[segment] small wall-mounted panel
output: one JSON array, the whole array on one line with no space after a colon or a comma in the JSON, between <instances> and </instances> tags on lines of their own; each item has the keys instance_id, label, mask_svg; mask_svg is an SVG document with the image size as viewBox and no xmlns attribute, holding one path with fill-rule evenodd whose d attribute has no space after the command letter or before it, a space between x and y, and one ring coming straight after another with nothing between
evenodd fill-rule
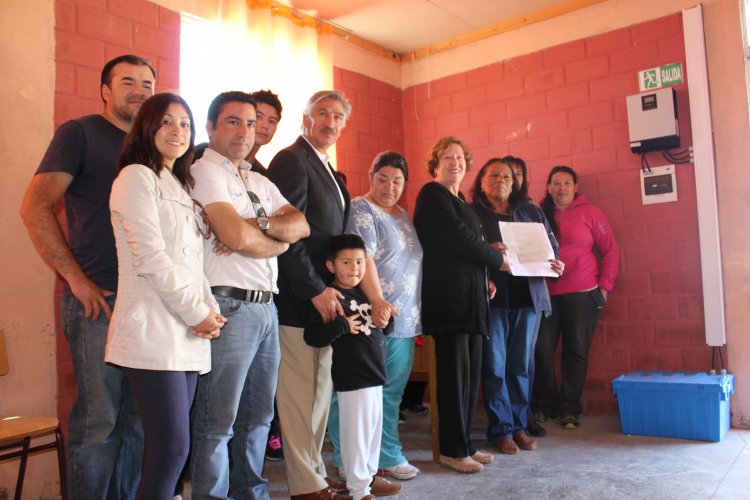
<instances>
[{"instance_id":1,"label":"small wall-mounted panel","mask_svg":"<svg viewBox=\"0 0 750 500\"><path fill-rule=\"evenodd\" d=\"M635 153L642 153L650 151L675 148L680 146L677 117L676 94L673 87L668 87L626 97L629 133L631 150Z\"/></svg>"},{"instance_id":2,"label":"small wall-mounted panel","mask_svg":"<svg viewBox=\"0 0 750 500\"><path fill-rule=\"evenodd\" d=\"M667 166L652 167L647 171L641 170L642 201L644 205L667 202L673 202L677 201L677 191L675 169L675 165L665 165Z\"/></svg>"}]
</instances>

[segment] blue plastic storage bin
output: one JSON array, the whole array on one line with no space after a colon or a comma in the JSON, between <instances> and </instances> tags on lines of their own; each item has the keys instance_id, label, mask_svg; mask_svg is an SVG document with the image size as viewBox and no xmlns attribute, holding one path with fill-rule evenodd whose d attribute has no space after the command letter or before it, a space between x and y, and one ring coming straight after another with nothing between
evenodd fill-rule
<instances>
[{"instance_id":1,"label":"blue plastic storage bin","mask_svg":"<svg viewBox=\"0 0 750 500\"><path fill-rule=\"evenodd\" d=\"M713 375L703 372L636 371L618 376L611 384L618 403L622 432L626 434L679 438L717 442L721 440L730 427L730 396L734 389L734 378L733 374Z\"/></svg>"}]
</instances>

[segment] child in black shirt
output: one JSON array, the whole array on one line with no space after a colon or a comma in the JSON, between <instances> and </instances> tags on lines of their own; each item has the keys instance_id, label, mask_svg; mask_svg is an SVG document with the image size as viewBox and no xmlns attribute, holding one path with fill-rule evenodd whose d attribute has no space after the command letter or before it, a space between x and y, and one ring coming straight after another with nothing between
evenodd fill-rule
<instances>
[{"instance_id":1,"label":"child in black shirt","mask_svg":"<svg viewBox=\"0 0 750 500\"><path fill-rule=\"evenodd\" d=\"M305 342L314 347L332 346L333 352L331 372L339 406L340 445L343 465L347 481L347 487L354 500L370 496L370 485L377 470L382 429L382 388L387 379L385 366L386 348L383 330L375 326L371 319L371 305L358 286L364 276L366 256L365 245L359 235L347 234L331 238L326 266L334 276L331 286L339 291L344 297L340 302L346 316L337 316L331 323L324 323L322 317L314 310L303 333ZM385 329L390 331L393 319Z\"/></svg>"}]
</instances>

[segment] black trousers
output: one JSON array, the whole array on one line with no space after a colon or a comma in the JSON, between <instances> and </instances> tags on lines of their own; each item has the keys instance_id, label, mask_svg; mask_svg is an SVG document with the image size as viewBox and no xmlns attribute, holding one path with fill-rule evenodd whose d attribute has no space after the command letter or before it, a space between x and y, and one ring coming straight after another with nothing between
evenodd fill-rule
<instances>
[{"instance_id":1,"label":"black trousers","mask_svg":"<svg viewBox=\"0 0 750 500\"><path fill-rule=\"evenodd\" d=\"M437 390L439 425L440 451L441 455L456 458L471 456L477 451L471 440L471 431L476 412L480 382L482 351L482 336L475 334L443 334L434 336L436 354Z\"/></svg>"},{"instance_id":2,"label":"black trousers","mask_svg":"<svg viewBox=\"0 0 750 500\"><path fill-rule=\"evenodd\" d=\"M589 352L596 326L604 305L604 299L599 288L589 291L557 295L551 297L552 315L542 318L535 350L535 376L533 388L534 409L548 414L575 415L582 413L581 398L587 373ZM561 380L558 387L555 375L554 353L562 336Z\"/></svg>"},{"instance_id":3,"label":"black trousers","mask_svg":"<svg viewBox=\"0 0 750 500\"><path fill-rule=\"evenodd\" d=\"M144 430L144 451L141 480L134 498L141 500L167 500L173 497L175 488L187 459L190 445L190 425L189 420L190 410L195 394L198 377L198 372L169 371L138 369L123 367L123 371L133 391Z\"/></svg>"}]
</instances>

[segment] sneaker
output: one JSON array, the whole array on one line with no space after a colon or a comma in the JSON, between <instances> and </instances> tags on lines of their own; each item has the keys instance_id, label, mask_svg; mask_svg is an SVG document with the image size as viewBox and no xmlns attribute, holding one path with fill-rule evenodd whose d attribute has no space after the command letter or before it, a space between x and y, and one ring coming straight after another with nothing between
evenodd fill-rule
<instances>
[{"instance_id":1,"label":"sneaker","mask_svg":"<svg viewBox=\"0 0 750 500\"><path fill-rule=\"evenodd\" d=\"M539 424L543 423L548 419L548 415L544 412L540 410L537 410L532 412L531 420L538 422Z\"/></svg>"},{"instance_id":2,"label":"sneaker","mask_svg":"<svg viewBox=\"0 0 750 500\"><path fill-rule=\"evenodd\" d=\"M407 461L394 467L379 469L376 474L383 477L390 477L402 481L411 479L419 475L421 471L416 467L412 465Z\"/></svg>"},{"instance_id":3,"label":"sneaker","mask_svg":"<svg viewBox=\"0 0 750 500\"><path fill-rule=\"evenodd\" d=\"M563 428L567 430L573 430L577 429L580 425L580 421L577 415L568 414L561 417L560 422Z\"/></svg>"},{"instance_id":4,"label":"sneaker","mask_svg":"<svg viewBox=\"0 0 750 500\"><path fill-rule=\"evenodd\" d=\"M542 426L540 421L533 418L528 422L527 430L528 434L535 437L546 437L547 433L546 429Z\"/></svg>"},{"instance_id":5,"label":"sneaker","mask_svg":"<svg viewBox=\"0 0 750 500\"><path fill-rule=\"evenodd\" d=\"M421 404L418 403L408 408L408 412L409 411L418 415L424 415L428 414L428 408L427 408Z\"/></svg>"},{"instance_id":6,"label":"sneaker","mask_svg":"<svg viewBox=\"0 0 750 500\"><path fill-rule=\"evenodd\" d=\"M270 461L280 461L284 459L282 442L280 436L271 434L268 440L265 454L265 458Z\"/></svg>"},{"instance_id":7,"label":"sneaker","mask_svg":"<svg viewBox=\"0 0 750 500\"><path fill-rule=\"evenodd\" d=\"M398 425L406 422L406 419L402 411L399 411Z\"/></svg>"}]
</instances>

